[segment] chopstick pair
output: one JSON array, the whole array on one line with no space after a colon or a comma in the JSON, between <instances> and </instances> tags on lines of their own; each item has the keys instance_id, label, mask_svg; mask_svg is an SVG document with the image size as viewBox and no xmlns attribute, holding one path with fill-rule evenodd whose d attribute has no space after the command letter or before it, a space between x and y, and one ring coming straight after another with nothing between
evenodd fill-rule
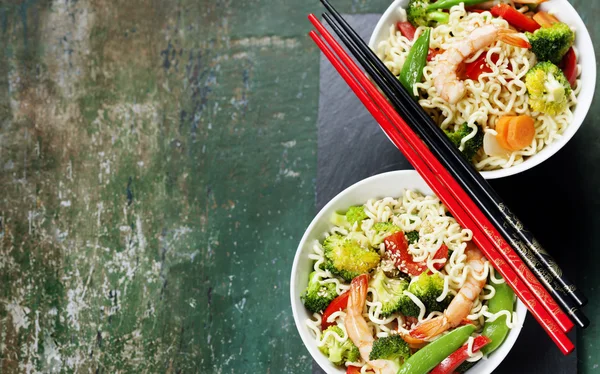
<instances>
[{"instance_id":1,"label":"chopstick pair","mask_svg":"<svg viewBox=\"0 0 600 374\"><path fill-rule=\"evenodd\" d=\"M311 15L311 21L353 73L349 73L316 33L311 32L311 36L323 51L350 86L396 144L463 226L473 228L474 239L480 248L485 248L484 252L527 306L535 317L545 328L564 353L572 352L573 346L566 336L563 331L567 331L573 326L556 305L551 298L541 298L542 304L538 304L529 291L521 282L518 276L507 264L493 248L493 245L470 217L469 214L478 212L469 212L460 206L461 201L457 200L452 194L452 189L458 187L462 194L464 193L449 176L448 172L444 168L408 127L380 93L375 88L368 79L348 57L315 17ZM546 307L557 309L559 313L555 313L554 317L563 323L559 328L542 305ZM408 141L398 132L390 120L401 128ZM437 179L436 174L446 181L447 187ZM539 288L536 293L540 294L546 291L538 284ZM501 237L496 234L497 242L502 242ZM423 156L423 160L419 156L419 152ZM381 113L380 109L384 111L385 116ZM375 100L377 105L370 101Z\"/></svg>"},{"instance_id":2,"label":"chopstick pair","mask_svg":"<svg viewBox=\"0 0 600 374\"><path fill-rule=\"evenodd\" d=\"M447 137L393 75L327 0L320 0L336 19L334 21L327 13L323 16L341 39L394 105L409 121L413 129L434 152L457 181L475 202L477 206L518 253L522 259L541 281L579 327L586 327L590 322L578 308L588 303L585 296L563 275L561 269L544 250L533 236L507 207L488 183L463 157Z\"/></svg>"}]
</instances>

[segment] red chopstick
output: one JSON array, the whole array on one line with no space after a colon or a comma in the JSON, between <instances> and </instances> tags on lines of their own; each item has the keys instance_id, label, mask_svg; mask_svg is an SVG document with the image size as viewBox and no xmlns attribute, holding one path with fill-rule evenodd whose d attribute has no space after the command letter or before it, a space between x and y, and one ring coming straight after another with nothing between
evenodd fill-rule
<instances>
[{"instance_id":1,"label":"red chopstick","mask_svg":"<svg viewBox=\"0 0 600 374\"><path fill-rule=\"evenodd\" d=\"M474 239L490 260L494 263L509 285L515 290L517 294L559 347L563 353L567 354L575 348L568 338L554 322L546 310L534 300L533 296L510 267L501 258L496 251L492 248L488 239L474 223L469 214L462 209L460 202L456 200L450 191L437 179L436 173L440 176L439 171L445 170L440 164L441 170L430 170L411 145L417 148L423 148L425 152L420 152L431 164L436 165L430 159L437 161L429 151L408 127L408 137L412 135L419 141L410 145L405 140L371 100L367 94L324 43L315 32L311 32L311 36L367 108L380 124L386 133L401 150L415 168L463 226L473 229ZM343 52L340 56L353 72L356 78L382 107L388 112L395 113L398 118L397 124L407 126L362 72L348 57L315 17L311 15L310 20L328 40L335 49Z\"/></svg>"},{"instance_id":2,"label":"red chopstick","mask_svg":"<svg viewBox=\"0 0 600 374\"><path fill-rule=\"evenodd\" d=\"M378 91L369 80L369 85L363 85L366 90L392 122L399 126L402 133L408 138L408 142L415 148L418 154L425 155L425 161L429 166L443 181L448 189L453 192L458 200L462 202L469 215L473 217L475 221L498 250L526 284L564 332L568 332L574 327L573 323L543 286L487 218L479 209L468 195L419 138L405 122L382 95L377 95ZM350 58L333 37L314 15L309 15L309 19L355 76L364 76L364 74ZM481 247L488 246L484 243L479 243L483 235L474 236L476 243ZM470 228L477 225L462 225Z\"/></svg>"}]
</instances>

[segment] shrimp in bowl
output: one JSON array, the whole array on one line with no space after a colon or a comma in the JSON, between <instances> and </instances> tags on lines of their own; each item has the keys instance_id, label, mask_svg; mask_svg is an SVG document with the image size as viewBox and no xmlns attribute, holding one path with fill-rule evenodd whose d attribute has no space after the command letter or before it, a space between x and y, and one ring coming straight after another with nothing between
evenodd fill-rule
<instances>
[{"instance_id":1,"label":"shrimp in bowl","mask_svg":"<svg viewBox=\"0 0 600 374\"><path fill-rule=\"evenodd\" d=\"M508 287L475 245L471 242L472 232L461 227L436 197L408 189L400 196L366 200L363 204L336 208L329 216L330 228L321 240L314 241L307 256L312 262L308 284L299 296L309 316L303 323L318 350L318 354L341 372L397 373L412 367L418 362L433 369L439 362L429 361L421 362L428 351L447 352L445 358L455 351L471 347L467 358L476 365L485 354L477 343L490 337L483 336L487 325L502 326L503 334L493 337L498 347L515 326L521 326L516 316L514 295L495 291L500 288ZM502 310L490 309L488 304L498 294L504 298ZM494 355L494 350L490 350L487 355Z\"/></svg>"}]
</instances>

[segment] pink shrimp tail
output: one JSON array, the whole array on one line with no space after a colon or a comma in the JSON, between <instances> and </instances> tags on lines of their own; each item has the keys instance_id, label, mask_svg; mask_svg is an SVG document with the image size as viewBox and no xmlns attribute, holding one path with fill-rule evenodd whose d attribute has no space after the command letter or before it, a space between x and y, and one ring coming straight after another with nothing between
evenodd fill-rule
<instances>
[{"instance_id":1,"label":"pink shrimp tail","mask_svg":"<svg viewBox=\"0 0 600 374\"><path fill-rule=\"evenodd\" d=\"M369 278L368 274L364 274L354 278L351 282L350 293L347 306L348 310L353 310L358 311L361 315L364 308L366 302L366 298L368 289L368 282Z\"/></svg>"},{"instance_id":2,"label":"pink shrimp tail","mask_svg":"<svg viewBox=\"0 0 600 374\"><path fill-rule=\"evenodd\" d=\"M417 339L429 339L438 335L442 333L447 330L450 326L447 320L444 316L439 316L421 324L413 329L410 333L410 336Z\"/></svg>"}]
</instances>

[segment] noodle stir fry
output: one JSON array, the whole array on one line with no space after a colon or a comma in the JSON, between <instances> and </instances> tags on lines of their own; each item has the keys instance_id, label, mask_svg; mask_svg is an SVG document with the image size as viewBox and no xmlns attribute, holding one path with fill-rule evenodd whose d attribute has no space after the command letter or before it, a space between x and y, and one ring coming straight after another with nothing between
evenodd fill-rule
<instances>
[{"instance_id":1,"label":"noodle stir fry","mask_svg":"<svg viewBox=\"0 0 600 374\"><path fill-rule=\"evenodd\" d=\"M306 324L313 333L319 347L335 364L357 367L362 373L374 369L382 373L395 373L412 354L421 349L427 349L430 343L459 332L465 327L473 329L463 336L468 348L467 365L472 365L484 356L481 350L475 351L472 346L476 339L483 339L487 326L499 327L506 334L516 322L514 307L514 294L471 241L471 230L461 228L437 197L424 195L408 189L399 199L389 197L379 200L370 200L361 206L349 207L348 212L335 214L332 218L334 225L321 242L315 242L309 259L315 260L308 287L302 298L305 305L314 315ZM393 359L389 357L390 346L405 350ZM500 345L505 336L495 337L495 344ZM496 298L496 306L490 309L489 302Z\"/></svg>"},{"instance_id":2,"label":"noodle stir fry","mask_svg":"<svg viewBox=\"0 0 600 374\"><path fill-rule=\"evenodd\" d=\"M555 110L541 108L532 103L535 93L527 86L528 74L537 64L551 58L539 52L533 36L539 34L522 33L504 18L494 16L493 11L483 10L476 12L465 9L465 4L461 3L448 9L447 23L429 26L419 26L408 32L402 32L406 22L390 27L388 39L379 43L375 51L394 75L400 76L411 49L426 30L430 30L429 55L422 71L423 78L411 87L420 104L441 128L452 134L461 133L457 143L461 152L470 147L469 140L477 140L477 146L467 157L472 160L477 170L494 170L519 164L557 140L573 120L573 113L580 87L578 77L581 69L577 63L577 53L574 47L564 59L571 58L570 77L573 81L572 88L566 87L562 93L565 104ZM505 126L499 132L498 123L504 118L525 118L530 122L517 130L525 129L529 132L524 136L506 141ZM463 48L460 63L453 69L447 69L448 60L457 58L449 55L468 41L472 37L470 45L481 44L465 53ZM500 35L490 35L489 44L483 42L487 36L482 29L492 32L505 31L516 33L509 38L504 38ZM464 92L459 92L460 97L453 97L453 84L464 85ZM519 14L525 13L529 8L523 7L518 9ZM564 69L564 62L554 62ZM483 67L482 71L472 72ZM545 82L545 87L552 86Z\"/></svg>"}]
</instances>

